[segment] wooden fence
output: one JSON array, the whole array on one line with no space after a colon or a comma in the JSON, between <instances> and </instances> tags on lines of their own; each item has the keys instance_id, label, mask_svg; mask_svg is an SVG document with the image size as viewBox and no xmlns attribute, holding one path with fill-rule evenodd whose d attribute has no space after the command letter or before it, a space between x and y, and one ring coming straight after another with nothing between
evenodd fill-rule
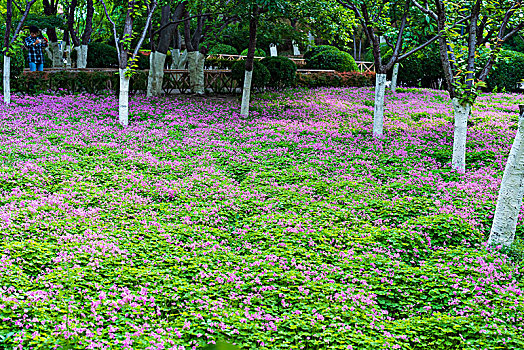
<instances>
[{"instance_id":1,"label":"wooden fence","mask_svg":"<svg viewBox=\"0 0 524 350\"><path fill-rule=\"evenodd\" d=\"M374 72L375 70L373 62L363 61L355 61L360 72ZM228 60L236 61L245 59L248 56L237 55L233 55L220 54L216 55L212 55L208 57L210 58ZM299 67L305 66L306 62L304 58L289 58ZM256 55L255 60L261 60L265 57L257 57Z\"/></svg>"},{"instance_id":2,"label":"wooden fence","mask_svg":"<svg viewBox=\"0 0 524 350\"><path fill-rule=\"evenodd\" d=\"M86 92L95 93L107 90L118 90L119 80L116 69L105 68L101 69L79 69L47 68L42 72L31 72L24 69L23 76L18 78L13 83L21 91L44 90L58 91L62 89L72 92ZM205 69L204 74L204 90L220 93L231 93L238 92L241 87L239 83L232 77L231 70L225 69ZM165 94L190 93L191 89L189 71L184 69L176 70L165 69L162 89ZM130 92L138 92L147 90L148 76L149 70L141 70L131 79ZM307 76L314 74L334 74L335 70L297 69L297 74Z\"/></svg>"}]
</instances>

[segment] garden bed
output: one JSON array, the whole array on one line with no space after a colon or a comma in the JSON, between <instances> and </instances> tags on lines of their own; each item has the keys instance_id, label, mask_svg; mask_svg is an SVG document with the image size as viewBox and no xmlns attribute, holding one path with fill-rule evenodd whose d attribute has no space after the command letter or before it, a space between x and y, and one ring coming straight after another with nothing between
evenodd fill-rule
<instances>
[{"instance_id":1,"label":"garden bed","mask_svg":"<svg viewBox=\"0 0 524 350\"><path fill-rule=\"evenodd\" d=\"M239 101L130 98L130 126L124 130L117 122L117 102L114 96L73 95L61 96L14 96L12 107L1 107L0 162L0 338L6 348L193 349L223 338L246 349L523 349L524 295L521 262L516 248L508 255L487 251L483 243L489 230L502 173L512 140L521 96L505 94L481 95L468 134L468 167L465 175L450 170L453 129L449 97L440 91L401 89L397 96L388 95L384 139L372 139L372 89L309 89L266 92L255 98L249 119L239 117ZM521 237L523 225L520 219L517 233Z\"/></svg>"}]
</instances>

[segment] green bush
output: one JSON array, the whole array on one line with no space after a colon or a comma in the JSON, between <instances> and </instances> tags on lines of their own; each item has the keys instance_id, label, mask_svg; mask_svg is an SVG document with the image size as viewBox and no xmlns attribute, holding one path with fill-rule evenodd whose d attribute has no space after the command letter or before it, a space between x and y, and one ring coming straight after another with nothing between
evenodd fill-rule
<instances>
[{"instance_id":1,"label":"green bush","mask_svg":"<svg viewBox=\"0 0 524 350\"><path fill-rule=\"evenodd\" d=\"M432 45L427 48L421 50L409 56L400 62L400 66L397 80L399 85L414 87L433 88L437 88L439 80L444 78L443 68L440 59L438 46ZM383 63L390 59L392 53L390 49L383 57ZM388 79L391 79L392 73L391 69L388 73Z\"/></svg>"},{"instance_id":2,"label":"green bush","mask_svg":"<svg viewBox=\"0 0 524 350\"><path fill-rule=\"evenodd\" d=\"M517 83L521 82L524 77L524 53L506 50L501 50L499 61L489 75L486 81L489 90L503 91L504 90L509 92L518 90Z\"/></svg>"},{"instance_id":3,"label":"green bush","mask_svg":"<svg viewBox=\"0 0 524 350\"><path fill-rule=\"evenodd\" d=\"M341 51L329 50L323 50L317 54L306 61L306 67L310 69L319 69L334 70L338 72L346 72L357 71L358 69L354 59L349 53Z\"/></svg>"},{"instance_id":4,"label":"green bush","mask_svg":"<svg viewBox=\"0 0 524 350\"><path fill-rule=\"evenodd\" d=\"M213 56L206 58L206 64L205 62L206 67L215 67L219 69L230 69L234 65L236 61L235 60L223 59L214 58Z\"/></svg>"},{"instance_id":5,"label":"green bush","mask_svg":"<svg viewBox=\"0 0 524 350\"><path fill-rule=\"evenodd\" d=\"M268 70L270 74L270 80L268 85L274 87L285 87L294 85L296 78L296 73L297 69L296 65L293 61L286 57L278 56L273 57L268 57L264 58L261 62Z\"/></svg>"},{"instance_id":6,"label":"green bush","mask_svg":"<svg viewBox=\"0 0 524 350\"><path fill-rule=\"evenodd\" d=\"M381 44L380 47L381 55L383 63L387 61L386 56L387 56L391 57L392 51L390 47L386 44ZM372 48L370 47L368 51L365 52L363 59L368 62L374 62L374 57Z\"/></svg>"},{"instance_id":7,"label":"green bush","mask_svg":"<svg viewBox=\"0 0 524 350\"><path fill-rule=\"evenodd\" d=\"M252 87L259 89L266 86L270 80L271 75L268 69L259 61L255 60L254 65L252 83ZM238 81L242 85L244 80L245 70L245 61L241 60L236 62L232 67L232 78Z\"/></svg>"},{"instance_id":8,"label":"green bush","mask_svg":"<svg viewBox=\"0 0 524 350\"><path fill-rule=\"evenodd\" d=\"M266 54L264 50L257 48L255 50L255 57L266 57ZM249 49L246 49L241 52L242 57L243 56L247 56L248 50Z\"/></svg>"},{"instance_id":9,"label":"green bush","mask_svg":"<svg viewBox=\"0 0 524 350\"><path fill-rule=\"evenodd\" d=\"M300 73L297 74L297 85L311 88L318 87L356 87L373 86L375 81L376 76L375 72L353 72L338 73L338 72L325 74L325 73L302 74Z\"/></svg>"},{"instance_id":10,"label":"green bush","mask_svg":"<svg viewBox=\"0 0 524 350\"><path fill-rule=\"evenodd\" d=\"M321 52L326 51L340 51L339 49L333 46L325 45L321 45L313 47L312 48L304 53L303 57L306 61L310 59Z\"/></svg>"},{"instance_id":11,"label":"green bush","mask_svg":"<svg viewBox=\"0 0 524 350\"><path fill-rule=\"evenodd\" d=\"M118 60L116 48L114 46L104 43L92 42L88 47L87 64L87 68L118 68Z\"/></svg>"},{"instance_id":12,"label":"green bush","mask_svg":"<svg viewBox=\"0 0 524 350\"><path fill-rule=\"evenodd\" d=\"M230 45L224 44L217 44L211 48L208 53L208 55L226 54L227 55L237 55L238 53L237 49L234 47Z\"/></svg>"}]
</instances>

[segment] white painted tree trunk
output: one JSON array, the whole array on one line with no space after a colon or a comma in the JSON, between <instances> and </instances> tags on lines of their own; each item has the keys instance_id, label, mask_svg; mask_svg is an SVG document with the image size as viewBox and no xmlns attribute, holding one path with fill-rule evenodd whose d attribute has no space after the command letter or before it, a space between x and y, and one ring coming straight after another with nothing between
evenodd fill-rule
<instances>
[{"instance_id":1,"label":"white painted tree trunk","mask_svg":"<svg viewBox=\"0 0 524 350\"><path fill-rule=\"evenodd\" d=\"M497 204L490 234L488 241L488 245L501 246L508 246L512 244L514 240L518 217L522 204L524 192L524 144L522 139L524 130L524 105L520 105L520 114L518 124L518 128L506 165L498 196Z\"/></svg>"},{"instance_id":2,"label":"white painted tree trunk","mask_svg":"<svg viewBox=\"0 0 524 350\"><path fill-rule=\"evenodd\" d=\"M86 68L87 66L87 61L88 45L81 45L74 48L77 52L77 68Z\"/></svg>"},{"instance_id":3,"label":"white painted tree trunk","mask_svg":"<svg viewBox=\"0 0 524 350\"><path fill-rule=\"evenodd\" d=\"M383 134L384 114L385 96L386 74L376 74L375 98L374 109L373 134L376 137L381 137Z\"/></svg>"},{"instance_id":4,"label":"white painted tree trunk","mask_svg":"<svg viewBox=\"0 0 524 350\"><path fill-rule=\"evenodd\" d=\"M147 97L156 96L160 96L162 93L162 88L164 73L164 68L165 62L167 55L159 52L153 51L150 55L150 66L148 78Z\"/></svg>"},{"instance_id":5,"label":"white painted tree trunk","mask_svg":"<svg viewBox=\"0 0 524 350\"><path fill-rule=\"evenodd\" d=\"M128 126L129 108L129 92L130 78L125 76L127 69L119 69L120 80L119 103L119 121L121 125L125 127Z\"/></svg>"},{"instance_id":6,"label":"white painted tree trunk","mask_svg":"<svg viewBox=\"0 0 524 350\"><path fill-rule=\"evenodd\" d=\"M452 168L457 170L462 173L466 172L465 171L466 161L466 149L467 127L467 123L471 110L471 105L462 106L457 98L453 98L452 103L454 111L454 137L452 161Z\"/></svg>"},{"instance_id":7,"label":"white painted tree trunk","mask_svg":"<svg viewBox=\"0 0 524 350\"><path fill-rule=\"evenodd\" d=\"M391 90L394 94L396 91L397 86L397 82L399 67L399 63L396 63L393 68L392 78L391 85Z\"/></svg>"},{"instance_id":8,"label":"white painted tree trunk","mask_svg":"<svg viewBox=\"0 0 524 350\"><path fill-rule=\"evenodd\" d=\"M278 56L277 48L275 44L270 44L270 55L271 57Z\"/></svg>"},{"instance_id":9,"label":"white painted tree trunk","mask_svg":"<svg viewBox=\"0 0 524 350\"><path fill-rule=\"evenodd\" d=\"M52 66L56 68L57 67L61 67L63 66L62 55L58 42L49 42L49 49L45 51L47 51L49 55L49 57L52 61Z\"/></svg>"},{"instance_id":10,"label":"white painted tree trunk","mask_svg":"<svg viewBox=\"0 0 524 350\"><path fill-rule=\"evenodd\" d=\"M191 92L201 95L205 93L204 78L204 71L205 55L197 51L193 51L188 53L188 67L190 79Z\"/></svg>"},{"instance_id":11,"label":"white painted tree trunk","mask_svg":"<svg viewBox=\"0 0 524 350\"><path fill-rule=\"evenodd\" d=\"M69 69L73 68L72 67L71 52L71 47L70 45L66 45L64 52L65 56L65 67Z\"/></svg>"},{"instance_id":12,"label":"white painted tree trunk","mask_svg":"<svg viewBox=\"0 0 524 350\"><path fill-rule=\"evenodd\" d=\"M188 60L188 54L186 50L182 52L181 51L180 49L174 49L171 51L172 55L172 62L171 69L184 69L186 64Z\"/></svg>"},{"instance_id":13,"label":"white painted tree trunk","mask_svg":"<svg viewBox=\"0 0 524 350\"><path fill-rule=\"evenodd\" d=\"M249 115L249 111L250 97L252 81L253 71L245 71L245 75L243 87L243 91L241 107L241 113L240 113L242 117L248 117Z\"/></svg>"},{"instance_id":14,"label":"white painted tree trunk","mask_svg":"<svg viewBox=\"0 0 524 350\"><path fill-rule=\"evenodd\" d=\"M4 55L3 58L4 58L3 71L3 99L5 104L9 106L11 98L10 91L10 59L12 59L8 56Z\"/></svg>"}]
</instances>

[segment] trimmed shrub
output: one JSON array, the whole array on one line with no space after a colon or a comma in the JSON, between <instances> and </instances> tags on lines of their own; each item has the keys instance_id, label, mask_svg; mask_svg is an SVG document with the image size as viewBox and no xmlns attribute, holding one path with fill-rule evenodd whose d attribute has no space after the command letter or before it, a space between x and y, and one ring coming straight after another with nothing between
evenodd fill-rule
<instances>
[{"instance_id":1,"label":"trimmed shrub","mask_svg":"<svg viewBox=\"0 0 524 350\"><path fill-rule=\"evenodd\" d=\"M88 47L87 64L87 68L118 68L118 60L116 48L114 46L104 43L92 42Z\"/></svg>"},{"instance_id":2,"label":"trimmed shrub","mask_svg":"<svg viewBox=\"0 0 524 350\"><path fill-rule=\"evenodd\" d=\"M313 87L356 87L373 86L375 81L376 74L373 72L348 72L342 73L337 72L333 73L321 73L305 74L297 73L297 85L300 86L315 88Z\"/></svg>"},{"instance_id":3,"label":"trimmed shrub","mask_svg":"<svg viewBox=\"0 0 524 350\"><path fill-rule=\"evenodd\" d=\"M268 70L270 74L270 80L268 85L274 87L285 87L294 85L296 78L297 65L293 61L286 57L278 56L274 57L268 57L264 58L261 62Z\"/></svg>"},{"instance_id":4,"label":"trimmed shrub","mask_svg":"<svg viewBox=\"0 0 524 350\"><path fill-rule=\"evenodd\" d=\"M442 65L440 59L438 46L432 45L427 48L421 50L409 56L400 62L400 66L397 79L399 85L412 87L433 88L437 88L440 79L444 79L444 75ZM386 61L390 59L392 52L390 49L383 57L383 61ZM391 79L392 73L392 69L388 73L388 79Z\"/></svg>"},{"instance_id":5,"label":"trimmed shrub","mask_svg":"<svg viewBox=\"0 0 524 350\"><path fill-rule=\"evenodd\" d=\"M524 77L524 53L507 50L501 50L500 56L501 58L489 75L486 81L489 90L504 91L504 90L510 92L519 90L517 86L517 83L521 82Z\"/></svg>"},{"instance_id":6,"label":"trimmed shrub","mask_svg":"<svg viewBox=\"0 0 524 350\"><path fill-rule=\"evenodd\" d=\"M217 44L211 48L208 53L208 55L226 54L229 55L237 55L238 53L237 49L234 47L230 45L224 44Z\"/></svg>"},{"instance_id":7,"label":"trimmed shrub","mask_svg":"<svg viewBox=\"0 0 524 350\"><path fill-rule=\"evenodd\" d=\"M339 49L333 46L325 45L321 45L313 47L312 48L304 53L303 57L306 61L310 59L321 52L329 50L334 51L340 51Z\"/></svg>"},{"instance_id":8,"label":"trimmed shrub","mask_svg":"<svg viewBox=\"0 0 524 350\"><path fill-rule=\"evenodd\" d=\"M255 57L266 57L266 54L264 50L257 48L255 50ZM240 55L245 56L247 56L248 50L249 49L246 49L242 51Z\"/></svg>"},{"instance_id":9,"label":"trimmed shrub","mask_svg":"<svg viewBox=\"0 0 524 350\"><path fill-rule=\"evenodd\" d=\"M252 83L252 87L259 89L266 86L270 80L271 75L268 69L259 61L255 60L254 65ZM245 60L236 61L232 67L232 78L238 81L242 85L244 81L245 69Z\"/></svg>"},{"instance_id":10,"label":"trimmed shrub","mask_svg":"<svg viewBox=\"0 0 524 350\"><path fill-rule=\"evenodd\" d=\"M338 72L344 72L357 71L358 69L354 59L349 53L341 51L329 50L323 50L306 61L307 68L314 69L319 69L334 70Z\"/></svg>"},{"instance_id":11,"label":"trimmed shrub","mask_svg":"<svg viewBox=\"0 0 524 350\"><path fill-rule=\"evenodd\" d=\"M382 61L384 62L386 61L385 56L388 55L391 57L392 51L390 47L386 44L381 44L380 46ZM368 51L365 52L363 59L364 61L373 62L374 62L374 57L372 48L370 47Z\"/></svg>"},{"instance_id":12,"label":"trimmed shrub","mask_svg":"<svg viewBox=\"0 0 524 350\"><path fill-rule=\"evenodd\" d=\"M212 57L207 57L205 63L206 67L215 67L219 69L229 69L233 66L236 61L232 60L224 59L220 59Z\"/></svg>"}]
</instances>

